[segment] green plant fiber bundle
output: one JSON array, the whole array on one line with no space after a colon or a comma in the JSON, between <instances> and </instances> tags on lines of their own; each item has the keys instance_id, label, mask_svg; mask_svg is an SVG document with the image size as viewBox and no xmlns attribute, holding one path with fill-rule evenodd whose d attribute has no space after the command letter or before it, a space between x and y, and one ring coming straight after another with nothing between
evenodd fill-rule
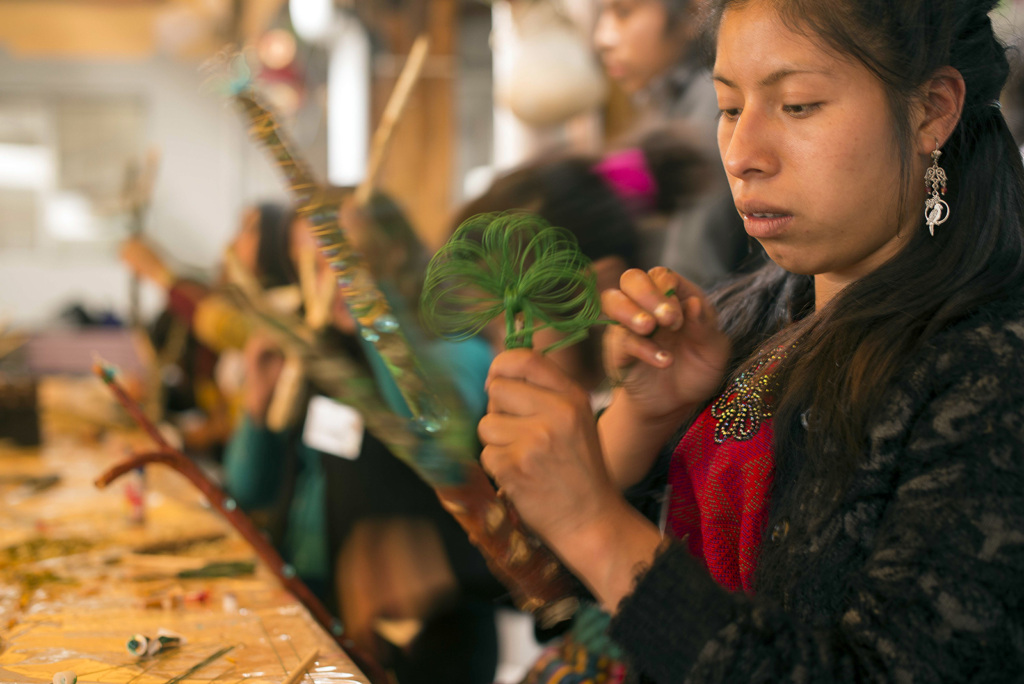
<instances>
[{"instance_id":1,"label":"green plant fiber bundle","mask_svg":"<svg viewBox=\"0 0 1024 684\"><path fill-rule=\"evenodd\" d=\"M579 249L575 236L565 229L552 226L539 217L521 212L476 215L461 225L430 262L421 296L421 314L427 327L437 334L451 339L462 340L480 334L490 322L504 314L506 331L505 348L533 347L533 333L549 327L560 333L564 338L542 351L546 352L583 340L601 314L596 281L590 261Z\"/></svg>"}]
</instances>

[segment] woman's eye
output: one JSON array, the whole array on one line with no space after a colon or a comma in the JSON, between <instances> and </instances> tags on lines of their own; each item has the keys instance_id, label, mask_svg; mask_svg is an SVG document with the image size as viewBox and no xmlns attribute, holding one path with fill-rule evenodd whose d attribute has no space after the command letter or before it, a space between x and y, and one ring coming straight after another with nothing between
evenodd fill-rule
<instances>
[{"instance_id":1,"label":"woman's eye","mask_svg":"<svg viewBox=\"0 0 1024 684\"><path fill-rule=\"evenodd\" d=\"M788 114L796 118L804 118L808 116L821 107L820 103L814 103L812 104L784 105L783 110Z\"/></svg>"},{"instance_id":2,"label":"woman's eye","mask_svg":"<svg viewBox=\"0 0 1024 684\"><path fill-rule=\"evenodd\" d=\"M623 20L628 18L635 8L635 4L634 0L618 0L611 3L609 8L616 19Z\"/></svg>"},{"instance_id":3,"label":"woman's eye","mask_svg":"<svg viewBox=\"0 0 1024 684\"><path fill-rule=\"evenodd\" d=\"M739 115L741 111L739 108L727 108L719 110L719 117L725 119L729 121L734 121Z\"/></svg>"}]
</instances>

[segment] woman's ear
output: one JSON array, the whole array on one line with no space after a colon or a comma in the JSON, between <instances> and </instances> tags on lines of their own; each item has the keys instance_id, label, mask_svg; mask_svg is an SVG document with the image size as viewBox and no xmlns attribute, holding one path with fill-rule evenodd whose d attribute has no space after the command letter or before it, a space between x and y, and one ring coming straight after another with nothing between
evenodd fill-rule
<instances>
[{"instance_id":1,"label":"woman's ear","mask_svg":"<svg viewBox=\"0 0 1024 684\"><path fill-rule=\"evenodd\" d=\"M922 116L918 129L918 152L923 155L930 154L936 147L936 141L941 148L952 133L960 119L962 113L965 95L965 82L959 71L949 65L938 69L924 86L922 105Z\"/></svg>"}]
</instances>

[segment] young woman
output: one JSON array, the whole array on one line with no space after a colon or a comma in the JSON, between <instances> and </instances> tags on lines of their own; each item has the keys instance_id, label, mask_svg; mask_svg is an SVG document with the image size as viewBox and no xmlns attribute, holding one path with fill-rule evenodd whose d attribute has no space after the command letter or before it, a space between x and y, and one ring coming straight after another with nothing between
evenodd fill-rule
<instances>
[{"instance_id":1,"label":"young woman","mask_svg":"<svg viewBox=\"0 0 1024 684\"><path fill-rule=\"evenodd\" d=\"M245 323L213 293L209 286L177 275L151 245L135 236L122 243L119 257L131 271L167 292L167 307L152 324L152 339L166 365L178 371L164 373L165 409L169 414L183 416L180 425L187 451L219 454L229 438L234 422L230 394L217 381L217 366L222 354L244 340ZM229 247L248 270L255 275L264 288L274 288L293 283L296 278L289 259L293 213L282 205L266 202L244 209L238 230Z\"/></svg>"},{"instance_id":2,"label":"young woman","mask_svg":"<svg viewBox=\"0 0 1024 684\"><path fill-rule=\"evenodd\" d=\"M640 115L640 129L669 120L690 129L709 157L714 157L714 136L717 107L714 87L699 53L697 3L692 0L602 0L594 33L594 43L610 78L630 95ZM703 287L712 287L739 270L752 250L740 220L733 210L725 175L718 167L706 173L704 195L700 201L680 209L667 216L662 230L642 233L640 262L645 269L659 264L669 267Z\"/></svg>"},{"instance_id":3,"label":"young woman","mask_svg":"<svg viewBox=\"0 0 1024 684\"><path fill-rule=\"evenodd\" d=\"M608 75L629 95L649 94L650 104L670 110L673 104L671 95L677 95L669 85L670 75L683 64L699 67L691 53L696 35L694 13L687 0L602 0L599 4L599 11L593 39ZM665 91L662 97L656 97L654 91Z\"/></svg>"},{"instance_id":4,"label":"young woman","mask_svg":"<svg viewBox=\"0 0 1024 684\"><path fill-rule=\"evenodd\" d=\"M719 146L738 212L774 263L709 297L669 270L630 271L602 298L606 313L620 324L608 331L606 362L622 384L595 428L584 394L543 357L520 349L497 357L489 374L490 413L480 422L484 464L523 516L614 615L611 631L641 672L657 681L1004 681L1018 677L1024 662L1024 336L1024 167L997 103L1009 67L987 17L996 0L712 0L708 26L715 43L714 76L720 106ZM671 454L666 536L627 506L619 491L641 479L676 431Z\"/></svg>"}]
</instances>

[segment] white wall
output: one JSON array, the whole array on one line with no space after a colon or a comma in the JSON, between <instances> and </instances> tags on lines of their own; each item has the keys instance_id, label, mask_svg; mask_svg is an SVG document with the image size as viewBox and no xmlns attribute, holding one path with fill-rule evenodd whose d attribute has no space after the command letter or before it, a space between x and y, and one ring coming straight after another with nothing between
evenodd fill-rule
<instances>
[{"instance_id":1,"label":"white wall","mask_svg":"<svg viewBox=\"0 0 1024 684\"><path fill-rule=\"evenodd\" d=\"M245 204L261 199L285 197L282 183L260 149L248 142L244 124L224 96L203 90L198 68L161 58L143 63L78 62L16 60L0 52L0 94L102 94L141 96L148 108L147 143L158 146L162 155L146 233L176 263L210 270L235 228L236 218ZM0 250L0 320L13 320L14 324L32 326L45 322L67 302L74 298L96 307L109 307L126 316L128 305L128 274L118 263L113 248ZM152 290L143 291L144 311L152 313L160 307L161 297Z\"/></svg>"}]
</instances>

